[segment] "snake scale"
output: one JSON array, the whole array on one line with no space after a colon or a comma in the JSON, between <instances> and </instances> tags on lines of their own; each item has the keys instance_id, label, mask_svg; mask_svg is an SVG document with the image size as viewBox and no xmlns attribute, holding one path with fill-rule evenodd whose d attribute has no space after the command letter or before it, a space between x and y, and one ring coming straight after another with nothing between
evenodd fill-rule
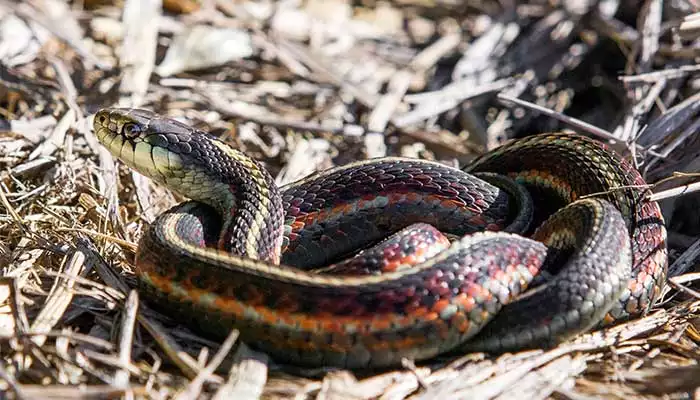
<instances>
[{"instance_id":1,"label":"snake scale","mask_svg":"<svg viewBox=\"0 0 700 400\"><path fill-rule=\"evenodd\" d=\"M300 365L357 368L396 366L403 358L423 360L448 352L477 350L495 352L552 346L594 327L646 313L658 297L666 275L666 232L658 204L645 201L645 181L627 161L597 141L575 134L540 134L512 141L476 159L462 170L431 161L389 157L361 161L325 170L279 188L262 164L213 136L171 119L144 110L111 108L98 111L93 121L97 138L114 156L140 173L191 199L159 215L140 238L135 261L142 294L167 313L214 337L223 337L236 327L245 341L283 361Z\"/></svg>"}]
</instances>

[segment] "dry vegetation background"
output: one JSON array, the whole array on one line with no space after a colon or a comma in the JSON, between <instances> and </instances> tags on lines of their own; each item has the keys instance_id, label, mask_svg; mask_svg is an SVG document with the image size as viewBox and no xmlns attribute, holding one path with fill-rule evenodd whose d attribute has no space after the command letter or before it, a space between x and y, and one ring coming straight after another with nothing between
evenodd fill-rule
<instances>
[{"instance_id":1,"label":"dry vegetation background","mask_svg":"<svg viewBox=\"0 0 700 400\"><path fill-rule=\"evenodd\" d=\"M482 399L700 398L700 302L694 270L700 245L700 199L693 191L700 164L700 5L694 0L580 0L484 1L430 0L362 1L130 0L124 1L0 0L0 389L6 398L155 398ZM279 365L235 341L235 333L224 343L213 343L149 309L134 292L133 251L143 229L161 210L181 200L115 162L96 141L90 127L95 110L116 104L153 109L215 133L264 162L281 185L314 171L364 158L388 155L428 158L458 166L507 139L537 132L570 129L607 141L638 164L662 205L668 226L672 276L662 301L648 317L586 336L547 352L531 352L492 358L479 354L370 373L300 369Z\"/></svg>"}]
</instances>

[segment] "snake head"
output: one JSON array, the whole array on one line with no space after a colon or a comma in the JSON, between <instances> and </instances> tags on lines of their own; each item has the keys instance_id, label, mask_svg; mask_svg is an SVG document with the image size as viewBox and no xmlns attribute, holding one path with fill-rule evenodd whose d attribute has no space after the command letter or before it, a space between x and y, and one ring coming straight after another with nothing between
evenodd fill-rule
<instances>
[{"instance_id":1,"label":"snake head","mask_svg":"<svg viewBox=\"0 0 700 400\"><path fill-rule=\"evenodd\" d=\"M195 129L178 121L144 110L137 109L107 108L96 113L93 124L95 134L100 142L117 158L135 170L161 184L165 185L184 196L206 203L220 210L230 205L231 187L239 187L247 183L241 181L240 174L235 174L242 168L233 168L231 164L254 163L248 157L209 134Z\"/></svg>"},{"instance_id":2,"label":"snake head","mask_svg":"<svg viewBox=\"0 0 700 400\"><path fill-rule=\"evenodd\" d=\"M203 137L198 137L206 134L170 118L165 118L146 110L132 109L112 108L100 110L95 116L93 124L95 133L100 142L116 157L138 172L164 184L168 184L172 178L181 177L187 166L196 167L198 163L199 152L196 148L198 143L207 143Z\"/></svg>"}]
</instances>

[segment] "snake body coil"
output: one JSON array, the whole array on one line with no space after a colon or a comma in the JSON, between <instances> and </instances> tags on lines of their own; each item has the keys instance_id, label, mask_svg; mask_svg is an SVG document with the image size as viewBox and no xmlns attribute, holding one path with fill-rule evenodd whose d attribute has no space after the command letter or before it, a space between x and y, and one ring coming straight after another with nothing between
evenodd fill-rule
<instances>
[{"instance_id":1,"label":"snake body coil","mask_svg":"<svg viewBox=\"0 0 700 400\"><path fill-rule=\"evenodd\" d=\"M164 309L215 336L225 336L234 327L240 330L243 339L281 360L306 365L323 365L357 368L397 365L403 357L421 360L456 349L501 351L552 345L599 324L646 312L658 296L666 271L665 229L657 204L643 201L642 178L629 164L597 142L577 135L538 135L512 142L487 154L466 168L475 175L434 162L397 158L374 159L329 169L278 189L263 165L205 133L143 110L106 109L96 113L94 125L97 137L113 154L134 169L194 200L177 206L160 215L144 234L137 249L136 264L143 292ZM544 270L558 272L540 291L511 303ZM411 262L378 260L406 253ZM539 225L530 239L513 233L528 233L533 221ZM438 231L460 237L451 245ZM364 251L348 261L341 261L358 248ZM436 251L425 243L443 246Z\"/></svg>"}]
</instances>

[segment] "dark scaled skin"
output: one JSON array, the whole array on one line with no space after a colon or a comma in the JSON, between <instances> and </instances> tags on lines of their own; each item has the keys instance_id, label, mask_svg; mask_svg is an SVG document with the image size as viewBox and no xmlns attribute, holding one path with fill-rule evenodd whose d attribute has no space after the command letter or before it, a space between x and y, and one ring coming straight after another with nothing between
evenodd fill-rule
<instances>
[{"instance_id":1,"label":"dark scaled skin","mask_svg":"<svg viewBox=\"0 0 700 400\"><path fill-rule=\"evenodd\" d=\"M512 351L527 348L548 348L592 328L616 305L616 301L627 287L631 271L632 256L629 236L621 213L608 201L596 199L586 199L575 202L559 211L538 228L532 238L548 246L548 258L545 265L564 266L542 290L506 305L492 321L474 338L468 342L462 350L469 351ZM607 252L600 249L615 249L615 257L607 257Z\"/></svg>"},{"instance_id":2,"label":"dark scaled skin","mask_svg":"<svg viewBox=\"0 0 700 400\"><path fill-rule=\"evenodd\" d=\"M195 200L177 206L159 216L139 241L136 263L142 293L172 315L213 336L222 337L237 327L243 340L281 360L301 365L358 368L396 366L404 358L421 360L458 349L486 326L492 334L478 335L472 345L492 351L533 346L547 346L587 330L605 314L615 316L617 303L637 310L637 305L652 299L661 282L657 279L666 270L657 248L665 248L665 231L659 230L654 208L620 191L605 199L577 201L555 213L535 235L538 241L506 233L486 232L467 235L411 266L400 266L394 270L374 264L343 266L342 258L361 248L367 260L382 251L395 251L397 244L390 239L371 247L398 230L424 223L458 236L479 230L524 230L553 212L538 205L563 205L597 190L640 181L639 175L597 144L577 136L543 135L494 151L473 164L479 177L434 162L394 158L369 160L323 171L278 190L260 164L212 137L168 119L143 111L108 109L95 115L95 132L102 143L129 166ZM560 274L539 295L525 296L535 303L513 303L512 309L525 308L520 316L498 313L527 287L543 265ZM633 280L642 284L626 298L616 303L629 275L632 253L650 255L655 262L644 264L650 280L638 273ZM348 276L312 273L301 269L322 269L332 263ZM657 235L642 242L636 233L640 226ZM596 165L605 172L588 181L587 169ZM590 165L581 170L562 168L567 161ZM533 157L555 164L530 166L525 159ZM528 186L538 206L533 208L530 195L512 179ZM417 247L410 237L402 245L402 250ZM628 237L625 222L635 224ZM648 217L652 222L645 226L639 216ZM586 223L572 223L575 218L584 218ZM486 324L496 316L493 328ZM547 252L544 242L556 251Z\"/></svg>"},{"instance_id":3,"label":"dark scaled skin","mask_svg":"<svg viewBox=\"0 0 700 400\"><path fill-rule=\"evenodd\" d=\"M519 206L531 200L510 197L514 190L504 181L496 181L497 186L439 163L397 158L385 158L380 162L373 160L346 165L304 179L281 189L288 230L282 262L303 269L318 268L340 260L352 252L366 247L409 225L420 222L432 225L440 231L458 236L483 230L519 232L521 215L528 208ZM527 192L520 192L521 197Z\"/></svg>"},{"instance_id":4,"label":"dark scaled skin","mask_svg":"<svg viewBox=\"0 0 700 400\"><path fill-rule=\"evenodd\" d=\"M621 295L618 303L606 317L605 323L645 314L658 298L665 282L668 263L666 238L667 234L660 208L656 202L650 202L644 199L647 193L646 183L637 170L625 160L599 142L579 135L557 134L541 134L510 142L486 154L465 167L466 172L491 172L509 176L525 186L534 195L534 204L539 204L540 218L544 217L557 207L590 195L609 201L620 211L626 224L631 241L633 258L631 277L626 291Z\"/></svg>"},{"instance_id":5,"label":"dark scaled skin","mask_svg":"<svg viewBox=\"0 0 700 400\"><path fill-rule=\"evenodd\" d=\"M409 226L390 236L378 244L338 263L325 267L312 270L312 272L319 273L341 275L375 275L392 272L424 262L450 247L450 240L433 226L425 223L417 223Z\"/></svg>"},{"instance_id":6,"label":"dark scaled skin","mask_svg":"<svg viewBox=\"0 0 700 400\"><path fill-rule=\"evenodd\" d=\"M243 340L283 361L301 365L329 365L352 369L398 365L403 357L423 360L453 349L475 334L514 296L519 294L537 272L546 255L545 247L537 242L507 233L479 233L466 237L424 263L379 277L335 277L312 274L286 266L276 266L208 251L207 257L196 249L216 234L207 233L210 227L217 228L217 218L210 210L190 202L163 213L141 239L137 254L137 266L144 284L140 288L150 299L173 315L212 336L223 337L234 327L239 329Z\"/></svg>"}]
</instances>

